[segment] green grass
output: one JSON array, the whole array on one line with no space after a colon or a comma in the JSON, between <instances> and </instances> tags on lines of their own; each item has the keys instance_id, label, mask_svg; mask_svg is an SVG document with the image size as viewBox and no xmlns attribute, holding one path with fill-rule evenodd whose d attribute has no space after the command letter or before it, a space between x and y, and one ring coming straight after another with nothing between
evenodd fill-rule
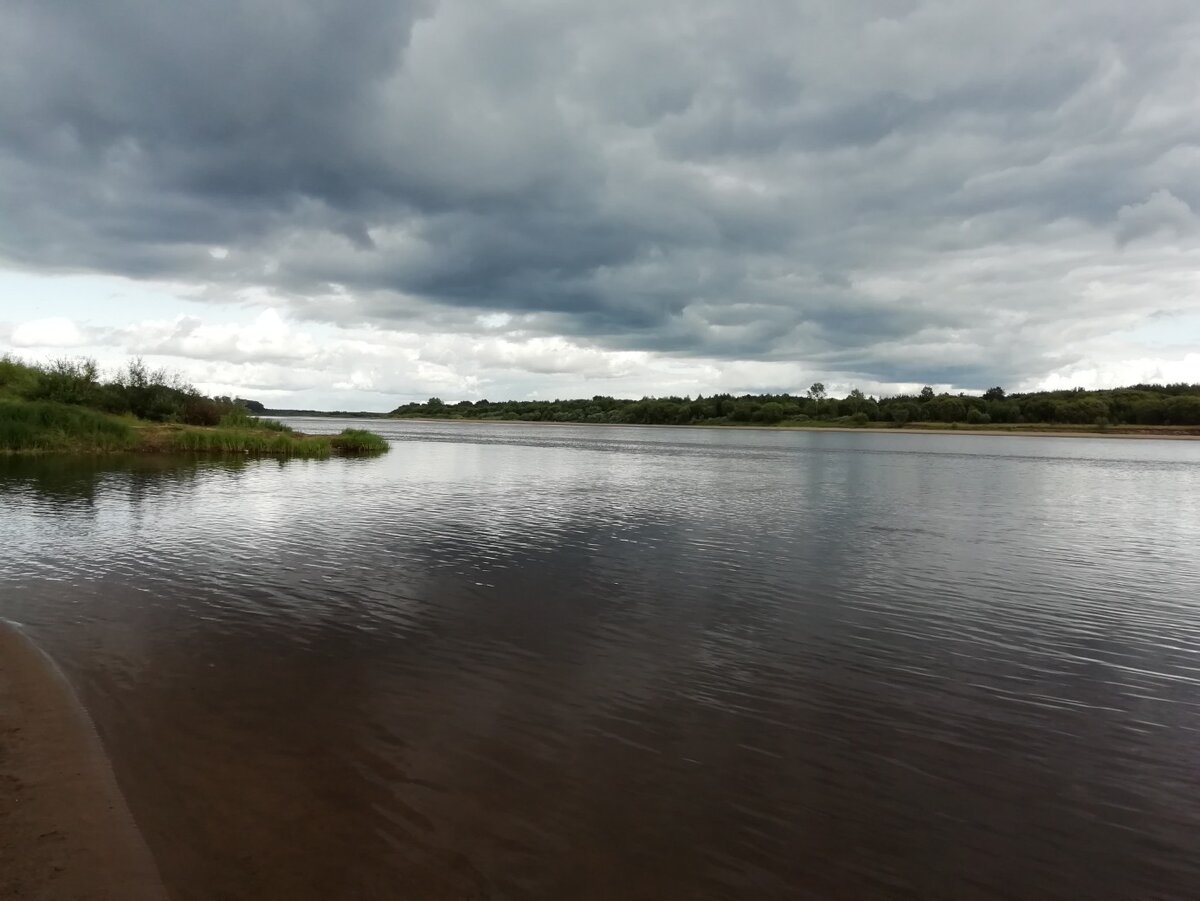
<instances>
[{"instance_id":1,"label":"green grass","mask_svg":"<svg viewBox=\"0 0 1200 901\"><path fill-rule=\"evenodd\" d=\"M0 452L37 452L70 451L105 452L131 449L136 442L135 429L120 418L82 407L51 402L0 400Z\"/></svg>"},{"instance_id":2,"label":"green grass","mask_svg":"<svg viewBox=\"0 0 1200 901\"><path fill-rule=\"evenodd\" d=\"M334 453L345 454L374 454L388 451L389 445L385 440L371 432L358 429L347 429L337 435L308 436L289 430L284 432L260 428L191 428L173 429L160 433L156 443L164 445L167 450L192 453L222 453L283 456L311 458L325 458Z\"/></svg>"},{"instance_id":3,"label":"green grass","mask_svg":"<svg viewBox=\"0 0 1200 901\"><path fill-rule=\"evenodd\" d=\"M381 453L390 449L387 441L378 435L367 430L347 428L337 435L332 437L331 441L333 448L342 453L349 454L360 454Z\"/></svg>"},{"instance_id":4,"label":"green grass","mask_svg":"<svg viewBox=\"0 0 1200 901\"><path fill-rule=\"evenodd\" d=\"M203 428L198 427L169 432L167 444L168 450L192 453L234 453L311 458L326 458L332 453L333 443L327 436L305 436L287 433L231 428Z\"/></svg>"},{"instance_id":5,"label":"green grass","mask_svg":"<svg viewBox=\"0 0 1200 901\"><path fill-rule=\"evenodd\" d=\"M277 420L260 418L250 415L246 410L239 408L226 413L220 420L220 426L225 428L248 429L261 429L288 434L296 434L294 429Z\"/></svg>"},{"instance_id":6,"label":"green grass","mask_svg":"<svg viewBox=\"0 0 1200 901\"><path fill-rule=\"evenodd\" d=\"M251 421L248 427L209 427L146 423L127 417L114 416L80 406L44 401L25 401L0 398L0 453L42 453L63 452L94 455L122 451L150 454L235 454L323 459L335 454L372 454L386 451L389 444L376 434L358 429L347 429L339 435L310 436L297 433L286 427L274 428L265 421Z\"/></svg>"}]
</instances>

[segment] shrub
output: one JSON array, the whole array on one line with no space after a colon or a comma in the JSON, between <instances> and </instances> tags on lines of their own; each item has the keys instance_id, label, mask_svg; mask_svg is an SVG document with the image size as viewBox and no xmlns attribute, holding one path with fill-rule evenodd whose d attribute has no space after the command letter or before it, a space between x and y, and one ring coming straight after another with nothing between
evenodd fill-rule
<instances>
[{"instance_id":1,"label":"shrub","mask_svg":"<svg viewBox=\"0 0 1200 901\"><path fill-rule=\"evenodd\" d=\"M8 395L19 398L27 398L37 385L40 377L40 371L34 367L23 363L14 357L6 354L0 356L0 395Z\"/></svg>"},{"instance_id":2,"label":"shrub","mask_svg":"<svg viewBox=\"0 0 1200 901\"><path fill-rule=\"evenodd\" d=\"M222 422L223 407L215 401L195 394L184 401L180 417L182 422L190 425L205 426L216 426Z\"/></svg>"},{"instance_id":3,"label":"shrub","mask_svg":"<svg viewBox=\"0 0 1200 901\"><path fill-rule=\"evenodd\" d=\"M150 370L140 358L132 361L113 379L114 393L120 395L130 412L138 418L155 421L181 420L185 405L196 394L195 390L178 376L170 374L165 370Z\"/></svg>"},{"instance_id":4,"label":"shrub","mask_svg":"<svg viewBox=\"0 0 1200 901\"><path fill-rule=\"evenodd\" d=\"M348 428L332 438L332 447L342 453L381 453L389 449L388 442L378 435L366 430Z\"/></svg>"},{"instance_id":5,"label":"shrub","mask_svg":"<svg viewBox=\"0 0 1200 901\"><path fill-rule=\"evenodd\" d=\"M41 369L35 384L25 393L30 400L41 400L64 404L94 405L99 397L101 389L98 380L98 370L95 361L90 359L71 360L60 359Z\"/></svg>"}]
</instances>

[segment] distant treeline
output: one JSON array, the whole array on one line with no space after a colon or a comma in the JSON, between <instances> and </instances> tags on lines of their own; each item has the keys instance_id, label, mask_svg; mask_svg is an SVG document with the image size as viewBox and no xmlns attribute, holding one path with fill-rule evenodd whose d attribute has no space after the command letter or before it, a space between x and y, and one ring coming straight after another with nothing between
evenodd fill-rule
<instances>
[{"instance_id":1,"label":"distant treeline","mask_svg":"<svg viewBox=\"0 0 1200 901\"><path fill-rule=\"evenodd\" d=\"M315 417L344 419L349 418L380 418L386 415L378 412L356 411L325 411L306 409L267 409L260 402L241 400L253 414L277 417Z\"/></svg>"},{"instance_id":2,"label":"distant treeline","mask_svg":"<svg viewBox=\"0 0 1200 901\"><path fill-rule=\"evenodd\" d=\"M1200 384L1144 385L1102 390L1073 390L1009 394L997 386L980 395L937 393L929 386L917 393L875 398L855 389L843 398L828 397L824 385L816 382L805 395L744 395L716 394L705 397L648 397L636 400L597 396L587 399L543 401L461 401L450 405L435 397L425 402L401 405L391 414L396 417L559 422L644 424L836 423L864 425L871 423L900 426L909 423L1019 424L1124 425L1200 425Z\"/></svg>"}]
</instances>

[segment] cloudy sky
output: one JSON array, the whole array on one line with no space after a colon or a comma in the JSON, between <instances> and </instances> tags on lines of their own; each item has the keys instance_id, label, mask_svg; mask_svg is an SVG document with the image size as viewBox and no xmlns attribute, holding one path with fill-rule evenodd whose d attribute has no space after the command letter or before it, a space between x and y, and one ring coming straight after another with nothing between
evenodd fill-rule
<instances>
[{"instance_id":1,"label":"cloudy sky","mask_svg":"<svg viewBox=\"0 0 1200 901\"><path fill-rule=\"evenodd\" d=\"M1200 9L1193 0L789 0L427 0L0 0L0 349L32 360L84 354L112 366L134 354L178 370L208 393L235 392L276 405L380 410L435 394L447 399L800 390L815 380L882 393L930 384L960 390L1200 380Z\"/></svg>"}]
</instances>

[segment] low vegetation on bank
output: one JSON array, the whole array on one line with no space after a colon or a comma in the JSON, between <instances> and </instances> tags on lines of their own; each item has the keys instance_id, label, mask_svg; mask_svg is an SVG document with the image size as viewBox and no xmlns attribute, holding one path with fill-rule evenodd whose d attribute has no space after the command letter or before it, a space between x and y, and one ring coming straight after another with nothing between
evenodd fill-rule
<instances>
[{"instance_id":1,"label":"low vegetation on bank","mask_svg":"<svg viewBox=\"0 0 1200 901\"><path fill-rule=\"evenodd\" d=\"M34 451L83 450L117 451L130 449L135 443L135 432L133 426L117 418L87 408L43 401L0 400L0 449L8 451L30 450Z\"/></svg>"},{"instance_id":2,"label":"low vegetation on bank","mask_svg":"<svg viewBox=\"0 0 1200 901\"><path fill-rule=\"evenodd\" d=\"M369 431L361 429L346 428L340 433L330 437L333 448L340 452L350 454L364 454L379 453L388 450L388 442L378 435Z\"/></svg>"},{"instance_id":3,"label":"low vegetation on bank","mask_svg":"<svg viewBox=\"0 0 1200 901\"><path fill-rule=\"evenodd\" d=\"M817 382L802 397L790 394L643 398L637 401L596 395L590 399L542 401L463 401L449 405L438 398L399 407L389 415L405 418L436 418L501 421L607 423L666 425L761 425L807 427L878 427L1080 431L1177 431L1200 434L1200 385L1142 385L1110 390L1076 390L1009 394L998 386L978 395L938 393L928 386L917 394L875 398L855 389L843 398L829 397L823 384Z\"/></svg>"},{"instance_id":4,"label":"low vegetation on bank","mask_svg":"<svg viewBox=\"0 0 1200 901\"><path fill-rule=\"evenodd\" d=\"M95 362L62 360L46 366L31 365L6 356L0 358L0 453L70 452L75 453L143 452L148 453L226 453L321 458L335 454L362 454L386 452L388 443L378 436L359 429L346 429L341 435L313 436L300 434L278 421L251 416L250 403L236 398L204 396L170 373L149 371L141 361L133 361L108 381L101 378Z\"/></svg>"}]
</instances>

